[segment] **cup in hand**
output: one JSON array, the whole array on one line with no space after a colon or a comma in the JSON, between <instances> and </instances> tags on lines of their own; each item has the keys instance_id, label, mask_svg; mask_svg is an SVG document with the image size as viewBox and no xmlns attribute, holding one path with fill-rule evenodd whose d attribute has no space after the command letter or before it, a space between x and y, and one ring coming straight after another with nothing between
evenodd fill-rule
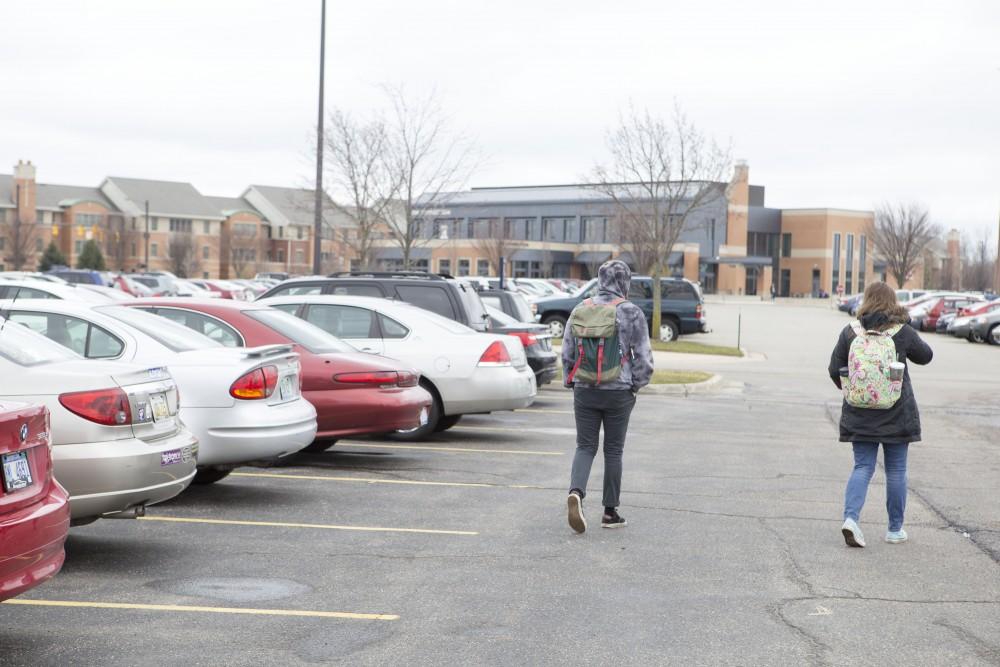
<instances>
[{"instance_id":1,"label":"cup in hand","mask_svg":"<svg viewBox=\"0 0 1000 667\"><path fill-rule=\"evenodd\" d=\"M890 381L895 382L903 381L905 366L902 362L892 362L889 366L889 373Z\"/></svg>"}]
</instances>

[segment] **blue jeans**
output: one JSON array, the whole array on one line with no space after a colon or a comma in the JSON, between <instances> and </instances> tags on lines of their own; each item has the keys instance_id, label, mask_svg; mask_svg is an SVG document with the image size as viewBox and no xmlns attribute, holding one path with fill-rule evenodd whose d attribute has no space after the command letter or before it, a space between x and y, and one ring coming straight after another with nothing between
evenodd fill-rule
<instances>
[{"instance_id":1,"label":"blue jeans","mask_svg":"<svg viewBox=\"0 0 1000 667\"><path fill-rule=\"evenodd\" d=\"M907 463L908 443L882 443L884 464L886 476L886 504L889 520L889 531L900 531L903 525L907 490ZM866 499L869 483L875 472L879 443L873 442L853 442L855 464L846 488L845 499L844 518L857 521Z\"/></svg>"}]
</instances>

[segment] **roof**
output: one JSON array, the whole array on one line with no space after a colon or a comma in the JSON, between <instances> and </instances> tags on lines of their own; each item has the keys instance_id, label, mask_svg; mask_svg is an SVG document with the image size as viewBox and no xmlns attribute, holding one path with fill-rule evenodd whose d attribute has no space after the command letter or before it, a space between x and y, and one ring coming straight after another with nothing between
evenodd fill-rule
<instances>
[{"instance_id":1,"label":"roof","mask_svg":"<svg viewBox=\"0 0 1000 667\"><path fill-rule=\"evenodd\" d=\"M111 210L117 210L113 203L97 188L82 186L63 185L38 183L36 191L36 207L43 209L59 209L83 201L92 201L102 205ZM0 174L0 207L13 208L15 204L14 180L11 174Z\"/></svg>"},{"instance_id":2,"label":"roof","mask_svg":"<svg viewBox=\"0 0 1000 667\"><path fill-rule=\"evenodd\" d=\"M241 197L229 197L207 196L205 197L223 216L228 217L239 212L248 212L256 215L266 220L264 215L250 204L250 203Z\"/></svg>"},{"instance_id":3,"label":"roof","mask_svg":"<svg viewBox=\"0 0 1000 667\"><path fill-rule=\"evenodd\" d=\"M497 187L477 187L465 192L456 192L442 193L431 200L421 196L419 205L445 209L448 205L488 205L526 203L534 204L547 203L609 203L613 201L611 197L600 190L593 184L570 184L564 185ZM624 194L637 187L636 184L623 183L619 186ZM713 183L720 188L724 188L726 183Z\"/></svg>"},{"instance_id":4,"label":"roof","mask_svg":"<svg viewBox=\"0 0 1000 667\"><path fill-rule=\"evenodd\" d=\"M291 188L276 186L252 185L241 195L250 201L270 219L278 224L307 225L314 225L315 191L311 189ZM324 219L329 225L337 226L333 214L336 210L336 204L324 193Z\"/></svg>"},{"instance_id":5,"label":"roof","mask_svg":"<svg viewBox=\"0 0 1000 667\"><path fill-rule=\"evenodd\" d=\"M162 216L221 220L225 218L208 198L201 194L191 183L116 177L107 177L100 187L101 191L122 210L133 215L140 215L144 210L145 202L148 201L151 214Z\"/></svg>"}]
</instances>

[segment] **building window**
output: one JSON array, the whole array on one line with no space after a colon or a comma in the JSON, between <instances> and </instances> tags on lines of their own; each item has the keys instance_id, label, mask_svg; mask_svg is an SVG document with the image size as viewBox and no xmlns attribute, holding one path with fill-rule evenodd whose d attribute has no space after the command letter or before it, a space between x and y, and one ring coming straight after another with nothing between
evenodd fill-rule
<instances>
[{"instance_id":1,"label":"building window","mask_svg":"<svg viewBox=\"0 0 1000 667\"><path fill-rule=\"evenodd\" d=\"M233 225L234 234L241 237L252 238L257 236L257 225L250 223L237 223Z\"/></svg>"},{"instance_id":2,"label":"building window","mask_svg":"<svg viewBox=\"0 0 1000 667\"><path fill-rule=\"evenodd\" d=\"M854 234L848 234L847 237L845 274L845 293L849 295L853 293L853 269L854 247Z\"/></svg>"},{"instance_id":3,"label":"building window","mask_svg":"<svg viewBox=\"0 0 1000 667\"><path fill-rule=\"evenodd\" d=\"M279 249L277 252L277 261L283 263L285 260L285 254L283 249Z\"/></svg>"},{"instance_id":4,"label":"building window","mask_svg":"<svg viewBox=\"0 0 1000 667\"><path fill-rule=\"evenodd\" d=\"M130 248L131 251L130 256L132 257L136 257L137 255L137 246L135 242L132 242Z\"/></svg>"},{"instance_id":5,"label":"building window","mask_svg":"<svg viewBox=\"0 0 1000 667\"><path fill-rule=\"evenodd\" d=\"M150 222L150 230L153 231L158 231L158 221L156 218L152 218Z\"/></svg>"},{"instance_id":6,"label":"building window","mask_svg":"<svg viewBox=\"0 0 1000 667\"><path fill-rule=\"evenodd\" d=\"M202 253L203 259L207 259L206 260L210 258L210 247L208 246L203 246Z\"/></svg>"},{"instance_id":7,"label":"building window","mask_svg":"<svg viewBox=\"0 0 1000 667\"><path fill-rule=\"evenodd\" d=\"M0 251L4 250L5 248L5 243L6 239L4 237L0 237Z\"/></svg>"},{"instance_id":8,"label":"building window","mask_svg":"<svg viewBox=\"0 0 1000 667\"><path fill-rule=\"evenodd\" d=\"M607 220L603 217L582 217L584 240L585 243L604 243L606 240L606 232Z\"/></svg>"},{"instance_id":9,"label":"building window","mask_svg":"<svg viewBox=\"0 0 1000 667\"><path fill-rule=\"evenodd\" d=\"M204 221L203 224L203 233L207 235L211 234L211 222L209 221Z\"/></svg>"},{"instance_id":10,"label":"building window","mask_svg":"<svg viewBox=\"0 0 1000 667\"><path fill-rule=\"evenodd\" d=\"M543 218L542 222L543 240L550 242L564 242L566 239L566 225L569 218Z\"/></svg>"},{"instance_id":11,"label":"building window","mask_svg":"<svg viewBox=\"0 0 1000 667\"><path fill-rule=\"evenodd\" d=\"M470 275L471 268L470 267L471 263L469 259L458 259L458 275L464 277Z\"/></svg>"},{"instance_id":12,"label":"building window","mask_svg":"<svg viewBox=\"0 0 1000 667\"><path fill-rule=\"evenodd\" d=\"M528 240L528 229L531 219L529 218L505 218L505 234L506 238L516 240Z\"/></svg>"},{"instance_id":13,"label":"building window","mask_svg":"<svg viewBox=\"0 0 1000 667\"><path fill-rule=\"evenodd\" d=\"M792 250L792 237L791 233L783 233L781 237L781 257L786 258L790 258Z\"/></svg>"},{"instance_id":14,"label":"building window","mask_svg":"<svg viewBox=\"0 0 1000 667\"><path fill-rule=\"evenodd\" d=\"M304 238L304 231L303 227L299 226L300 227L296 227L297 235L297 239L299 240L303 240Z\"/></svg>"},{"instance_id":15,"label":"building window","mask_svg":"<svg viewBox=\"0 0 1000 667\"><path fill-rule=\"evenodd\" d=\"M840 281L841 237L840 233L833 234L833 248L832 271L832 285L831 294L838 294L838 289L841 285Z\"/></svg>"},{"instance_id":16,"label":"building window","mask_svg":"<svg viewBox=\"0 0 1000 667\"><path fill-rule=\"evenodd\" d=\"M477 239L486 239L494 237L496 231L496 220L489 218L481 218L479 219L473 219L469 221L470 229L470 237Z\"/></svg>"},{"instance_id":17,"label":"building window","mask_svg":"<svg viewBox=\"0 0 1000 667\"><path fill-rule=\"evenodd\" d=\"M76 225L87 227L91 227L100 226L103 216L99 214L90 214L78 213L74 215L74 221Z\"/></svg>"},{"instance_id":18,"label":"building window","mask_svg":"<svg viewBox=\"0 0 1000 667\"><path fill-rule=\"evenodd\" d=\"M297 249L295 255L295 260L297 264L304 264L304 251L301 249Z\"/></svg>"},{"instance_id":19,"label":"building window","mask_svg":"<svg viewBox=\"0 0 1000 667\"><path fill-rule=\"evenodd\" d=\"M36 242L35 244L37 253L38 252L42 252L43 248L43 240L40 238L36 238Z\"/></svg>"},{"instance_id":20,"label":"building window","mask_svg":"<svg viewBox=\"0 0 1000 667\"><path fill-rule=\"evenodd\" d=\"M542 278L541 262L535 261L518 260L513 262L513 277L518 278Z\"/></svg>"},{"instance_id":21,"label":"building window","mask_svg":"<svg viewBox=\"0 0 1000 667\"><path fill-rule=\"evenodd\" d=\"M490 264L488 259L477 259L477 276L484 277L488 277L490 274Z\"/></svg>"},{"instance_id":22,"label":"building window","mask_svg":"<svg viewBox=\"0 0 1000 667\"><path fill-rule=\"evenodd\" d=\"M451 274L451 259L438 259L438 272L445 274Z\"/></svg>"},{"instance_id":23,"label":"building window","mask_svg":"<svg viewBox=\"0 0 1000 667\"><path fill-rule=\"evenodd\" d=\"M82 252L83 244L83 240L74 240L74 255L78 255Z\"/></svg>"},{"instance_id":24,"label":"building window","mask_svg":"<svg viewBox=\"0 0 1000 667\"><path fill-rule=\"evenodd\" d=\"M158 244L154 242L150 244L150 256L154 257L158 257Z\"/></svg>"},{"instance_id":25,"label":"building window","mask_svg":"<svg viewBox=\"0 0 1000 667\"><path fill-rule=\"evenodd\" d=\"M865 288L866 274L867 248L867 239L865 235L860 235L859 240L859 255L858 278L858 282L857 289L858 293L863 293Z\"/></svg>"},{"instance_id":26,"label":"building window","mask_svg":"<svg viewBox=\"0 0 1000 667\"><path fill-rule=\"evenodd\" d=\"M190 219L174 218L169 218L169 232L175 232L190 233L192 230L192 222Z\"/></svg>"}]
</instances>

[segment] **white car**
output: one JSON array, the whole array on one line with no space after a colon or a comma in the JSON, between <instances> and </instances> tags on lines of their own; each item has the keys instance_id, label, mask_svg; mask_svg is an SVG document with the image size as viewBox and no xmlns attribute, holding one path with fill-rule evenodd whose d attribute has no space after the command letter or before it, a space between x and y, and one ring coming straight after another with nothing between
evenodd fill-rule
<instances>
[{"instance_id":1,"label":"white car","mask_svg":"<svg viewBox=\"0 0 1000 667\"><path fill-rule=\"evenodd\" d=\"M52 300L17 301L0 302L0 315L12 322L24 325L88 359L111 359L167 367L180 389L180 419L198 437L200 448L196 483L212 483L225 477L236 466L257 463L266 464L304 448L312 442L317 431L316 409L300 395L299 356L290 346L275 345L252 348L226 348L209 338L176 323L136 309L116 305L92 306Z\"/></svg>"},{"instance_id":2,"label":"white car","mask_svg":"<svg viewBox=\"0 0 1000 667\"><path fill-rule=\"evenodd\" d=\"M108 303L113 300L106 295L71 284L62 284L33 280L18 280L0 279L0 299L60 299L91 303Z\"/></svg>"},{"instance_id":3,"label":"white car","mask_svg":"<svg viewBox=\"0 0 1000 667\"><path fill-rule=\"evenodd\" d=\"M220 298L220 294L195 284L193 282L183 279L175 279L174 284L177 292L176 296L183 297L212 298Z\"/></svg>"},{"instance_id":4,"label":"white car","mask_svg":"<svg viewBox=\"0 0 1000 667\"><path fill-rule=\"evenodd\" d=\"M534 373L528 365L522 342L517 337L480 333L454 321L409 304L372 297L321 295L301 295L265 298L258 302L296 315L366 352L395 358L420 370L422 383L440 404L441 417L436 425L427 425L427 432L444 430L456 424L463 414L510 410L528 407L535 399L537 390Z\"/></svg>"},{"instance_id":5,"label":"white car","mask_svg":"<svg viewBox=\"0 0 1000 667\"><path fill-rule=\"evenodd\" d=\"M77 286L81 289L92 292L105 297L111 301L126 301L135 299L136 297L121 290L113 287L102 286L91 284L86 284L82 283Z\"/></svg>"},{"instance_id":6,"label":"white car","mask_svg":"<svg viewBox=\"0 0 1000 667\"><path fill-rule=\"evenodd\" d=\"M72 524L81 525L107 515L142 516L146 506L173 498L187 487L196 473L197 439L178 420L178 394L174 380L166 369L112 361L89 361L21 325L0 318L0 398L45 405L50 411L54 476L69 492Z\"/></svg>"}]
</instances>

